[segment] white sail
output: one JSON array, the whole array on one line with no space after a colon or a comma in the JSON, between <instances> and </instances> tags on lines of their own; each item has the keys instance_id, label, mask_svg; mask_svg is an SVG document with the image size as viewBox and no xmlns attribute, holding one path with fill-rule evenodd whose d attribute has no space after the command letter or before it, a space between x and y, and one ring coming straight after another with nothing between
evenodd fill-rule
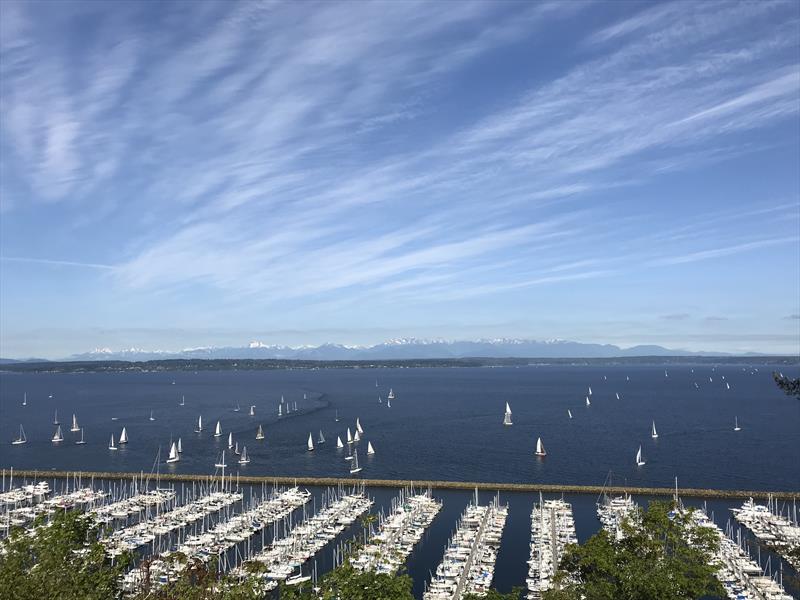
<instances>
[{"instance_id":1,"label":"white sail","mask_svg":"<svg viewBox=\"0 0 800 600\"><path fill-rule=\"evenodd\" d=\"M18 445L25 444L27 440L25 434L22 424L21 425L20 423L19 434L18 438L12 441L12 445Z\"/></svg>"},{"instance_id":2,"label":"white sail","mask_svg":"<svg viewBox=\"0 0 800 600\"><path fill-rule=\"evenodd\" d=\"M151 421L155 421L155 419L153 415L153 411L151 409L149 419Z\"/></svg>"},{"instance_id":3,"label":"white sail","mask_svg":"<svg viewBox=\"0 0 800 600\"><path fill-rule=\"evenodd\" d=\"M726 384L726 389L730 390L730 385L727 381Z\"/></svg>"},{"instance_id":4,"label":"white sail","mask_svg":"<svg viewBox=\"0 0 800 600\"><path fill-rule=\"evenodd\" d=\"M368 442L367 453L369 455L374 455L375 453L373 446L372 447L371 442Z\"/></svg>"},{"instance_id":5,"label":"white sail","mask_svg":"<svg viewBox=\"0 0 800 600\"><path fill-rule=\"evenodd\" d=\"M513 425L512 424L512 415L510 407L508 403L509 402L506 402L505 411L503 420L503 424L507 426Z\"/></svg>"},{"instance_id":6,"label":"white sail","mask_svg":"<svg viewBox=\"0 0 800 600\"><path fill-rule=\"evenodd\" d=\"M337 436L337 448L341 449L342 447L343 449L344 445L342 441L340 436Z\"/></svg>"},{"instance_id":7,"label":"white sail","mask_svg":"<svg viewBox=\"0 0 800 600\"><path fill-rule=\"evenodd\" d=\"M355 442L359 442L361 438L359 431L356 431L354 435L353 440Z\"/></svg>"},{"instance_id":8,"label":"white sail","mask_svg":"<svg viewBox=\"0 0 800 600\"><path fill-rule=\"evenodd\" d=\"M390 388L389 394L388 394L387 398L390 399L394 399L395 397L395 396L392 389Z\"/></svg>"},{"instance_id":9,"label":"white sail","mask_svg":"<svg viewBox=\"0 0 800 600\"><path fill-rule=\"evenodd\" d=\"M391 408L391 399L387 399L387 408Z\"/></svg>"},{"instance_id":10,"label":"white sail","mask_svg":"<svg viewBox=\"0 0 800 600\"><path fill-rule=\"evenodd\" d=\"M278 412L278 416L281 417L282 415L282 404L279 404Z\"/></svg>"},{"instance_id":11,"label":"white sail","mask_svg":"<svg viewBox=\"0 0 800 600\"><path fill-rule=\"evenodd\" d=\"M24 392L23 400L22 405L23 406L27 406L27 392Z\"/></svg>"},{"instance_id":12,"label":"white sail","mask_svg":"<svg viewBox=\"0 0 800 600\"><path fill-rule=\"evenodd\" d=\"M380 395L378 397L378 403L381 404L382 404L382 399Z\"/></svg>"},{"instance_id":13,"label":"white sail","mask_svg":"<svg viewBox=\"0 0 800 600\"><path fill-rule=\"evenodd\" d=\"M642 453L642 449L641 445L640 445L636 454L636 462L637 466L641 466L645 465L645 461L643 460Z\"/></svg>"},{"instance_id":14,"label":"white sail","mask_svg":"<svg viewBox=\"0 0 800 600\"><path fill-rule=\"evenodd\" d=\"M585 399L586 406L590 406L591 404L589 397L590 396L586 396L586 401Z\"/></svg>"},{"instance_id":15,"label":"white sail","mask_svg":"<svg viewBox=\"0 0 800 600\"><path fill-rule=\"evenodd\" d=\"M307 443L308 451L313 451L314 449L314 445L312 435L310 432L309 434Z\"/></svg>"},{"instance_id":16,"label":"white sail","mask_svg":"<svg viewBox=\"0 0 800 600\"><path fill-rule=\"evenodd\" d=\"M233 448L234 444L234 442L232 432L229 432L228 441L228 447L229 449Z\"/></svg>"},{"instance_id":17,"label":"white sail","mask_svg":"<svg viewBox=\"0 0 800 600\"><path fill-rule=\"evenodd\" d=\"M184 406L185 404L185 396L182 395L181 402L180 401L179 406Z\"/></svg>"},{"instance_id":18,"label":"white sail","mask_svg":"<svg viewBox=\"0 0 800 600\"><path fill-rule=\"evenodd\" d=\"M81 428L81 439L75 442L77 445L82 445L86 443L84 437L84 430L85 429Z\"/></svg>"},{"instance_id":19,"label":"white sail","mask_svg":"<svg viewBox=\"0 0 800 600\"><path fill-rule=\"evenodd\" d=\"M735 419L735 424L734 431L740 431L741 429L739 425L738 424L738 416L736 416Z\"/></svg>"},{"instance_id":20,"label":"white sail","mask_svg":"<svg viewBox=\"0 0 800 600\"><path fill-rule=\"evenodd\" d=\"M59 442L63 441L63 436L62 431L60 425L58 425L54 434L52 438L52 442Z\"/></svg>"},{"instance_id":21,"label":"white sail","mask_svg":"<svg viewBox=\"0 0 800 600\"><path fill-rule=\"evenodd\" d=\"M335 422L337 422L339 421L338 412L338 408L335 412Z\"/></svg>"},{"instance_id":22,"label":"white sail","mask_svg":"<svg viewBox=\"0 0 800 600\"><path fill-rule=\"evenodd\" d=\"M202 432L202 415L198 416L198 421L197 428L194 432L198 433Z\"/></svg>"},{"instance_id":23,"label":"white sail","mask_svg":"<svg viewBox=\"0 0 800 600\"><path fill-rule=\"evenodd\" d=\"M55 425L59 425L58 414L57 409L55 409L53 424Z\"/></svg>"},{"instance_id":24,"label":"white sail","mask_svg":"<svg viewBox=\"0 0 800 600\"><path fill-rule=\"evenodd\" d=\"M588 388L588 395L591 396L592 394L592 390L590 386Z\"/></svg>"},{"instance_id":25,"label":"white sail","mask_svg":"<svg viewBox=\"0 0 800 600\"><path fill-rule=\"evenodd\" d=\"M173 442L170 449L169 456L166 462L168 463L172 463L176 462L180 460L179 454L177 450L177 446L175 442Z\"/></svg>"},{"instance_id":26,"label":"white sail","mask_svg":"<svg viewBox=\"0 0 800 600\"><path fill-rule=\"evenodd\" d=\"M214 437L221 437L222 435L222 430L220 421L217 421L215 429Z\"/></svg>"},{"instance_id":27,"label":"white sail","mask_svg":"<svg viewBox=\"0 0 800 600\"><path fill-rule=\"evenodd\" d=\"M247 454L246 446L243 446L240 458L238 462L243 465L247 464L251 461L250 460Z\"/></svg>"},{"instance_id":28,"label":"white sail","mask_svg":"<svg viewBox=\"0 0 800 600\"><path fill-rule=\"evenodd\" d=\"M240 406L238 402L237 403L235 409L234 407L234 412L240 412Z\"/></svg>"},{"instance_id":29,"label":"white sail","mask_svg":"<svg viewBox=\"0 0 800 600\"><path fill-rule=\"evenodd\" d=\"M351 464L350 473L353 474L360 472L362 469L359 467L358 462L357 451L356 449L353 456L353 460Z\"/></svg>"},{"instance_id":30,"label":"white sail","mask_svg":"<svg viewBox=\"0 0 800 600\"><path fill-rule=\"evenodd\" d=\"M128 440L127 432L125 427L124 426L120 435L119 442L121 444L125 444L129 441Z\"/></svg>"},{"instance_id":31,"label":"white sail","mask_svg":"<svg viewBox=\"0 0 800 600\"><path fill-rule=\"evenodd\" d=\"M364 432L360 423L360 419L358 418L357 417L356 424L356 429L358 433L362 433L363 434Z\"/></svg>"},{"instance_id":32,"label":"white sail","mask_svg":"<svg viewBox=\"0 0 800 600\"><path fill-rule=\"evenodd\" d=\"M321 444L325 443L325 438L323 434L322 430L319 431L318 442L316 443Z\"/></svg>"},{"instance_id":33,"label":"white sail","mask_svg":"<svg viewBox=\"0 0 800 600\"><path fill-rule=\"evenodd\" d=\"M618 392L616 394L616 399L619 400L620 400L620 396Z\"/></svg>"},{"instance_id":34,"label":"white sail","mask_svg":"<svg viewBox=\"0 0 800 600\"><path fill-rule=\"evenodd\" d=\"M251 405L250 407L249 416L255 416L255 405Z\"/></svg>"},{"instance_id":35,"label":"white sail","mask_svg":"<svg viewBox=\"0 0 800 600\"><path fill-rule=\"evenodd\" d=\"M538 456L546 456L546 452L540 436L537 440L535 454Z\"/></svg>"},{"instance_id":36,"label":"white sail","mask_svg":"<svg viewBox=\"0 0 800 600\"><path fill-rule=\"evenodd\" d=\"M658 435L654 421L652 422L651 433L651 437L654 439L658 438Z\"/></svg>"},{"instance_id":37,"label":"white sail","mask_svg":"<svg viewBox=\"0 0 800 600\"><path fill-rule=\"evenodd\" d=\"M81 429L78 425L77 419L75 414L73 414L72 417L72 425L70 431L75 432L79 431Z\"/></svg>"},{"instance_id":38,"label":"white sail","mask_svg":"<svg viewBox=\"0 0 800 600\"><path fill-rule=\"evenodd\" d=\"M353 437L350 429L348 426L347 431L347 442L348 444L352 444L353 442Z\"/></svg>"},{"instance_id":39,"label":"white sail","mask_svg":"<svg viewBox=\"0 0 800 600\"><path fill-rule=\"evenodd\" d=\"M570 409L567 410L568 414L568 416L571 420L573 417Z\"/></svg>"},{"instance_id":40,"label":"white sail","mask_svg":"<svg viewBox=\"0 0 800 600\"><path fill-rule=\"evenodd\" d=\"M117 446L116 446L113 434L111 434L110 440L108 448L110 450L117 450Z\"/></svg>"},{"instance_id":41,"label":"white sail","mask_svg":"<svg viewBox=\"0 0 800 600\"><path fill-rule=\"evenodd\" d=\"M234 454L236 455L240 455L240 449L239 451L238 441L236 441L234 447Z\"/></svg>"},{"instance_id":42,"label":"white sail","mask_svg":"<svg viewBox=\"0 0 800 600\"><path fill-rule=\"evenodd\" d=\"M259 424L258 429L256 435L256 439L259 440L260 440L264 439L264 435L262 426L260 425Z\"/></svg>"},{"instance_id":43,"label":"white sail","mask_svg":"<svg viewBox=\"0 0 800 600\"><path fill-rule=\"evenodd\" d=\"M179 454L182 453L182 441L180 437L179 436L177 443L177 450Z\"/></svg>"}]
</instances>

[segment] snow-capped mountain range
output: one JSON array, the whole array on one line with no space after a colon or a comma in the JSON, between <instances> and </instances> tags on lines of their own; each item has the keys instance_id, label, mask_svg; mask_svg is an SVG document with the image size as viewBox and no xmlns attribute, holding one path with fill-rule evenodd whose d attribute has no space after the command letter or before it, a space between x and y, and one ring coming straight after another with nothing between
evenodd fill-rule
<instances>
[{"instance_id":1,"label":"snow-capped mountain range","mask_svg":"<svg viewBox=\"0 0 800 600\"><path fill-rule=\"evenodd\" d=\"M504 338L457 341L437 339L398 338L370 346L347 345L328 343L317 346L286 346L253 341L243 347L199 347L173 351L132 348L115 351L108 348L98 348L90 352L72 355L67 360L115 360L138 361L172 359L267 359L334 360L427 359L461 358L470 357L501 358L517 357L526 358L602 358L644 356L680 356L725 355L721 353L697 352L670 349L655 345L641 345L625 348L609 344L584 343L558 339L547 340L511 339Z\"/></svg>"}]
</instances>

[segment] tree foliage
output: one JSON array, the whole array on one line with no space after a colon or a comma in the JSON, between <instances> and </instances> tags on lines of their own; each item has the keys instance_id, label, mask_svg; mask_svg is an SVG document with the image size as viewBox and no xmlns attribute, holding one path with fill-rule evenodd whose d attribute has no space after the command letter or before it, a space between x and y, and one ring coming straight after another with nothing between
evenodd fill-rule
<instances>
[{"instance_id":1,"label":"tree foliage","mask_svg":"<svg viewBox=\"0 0 800 600\"><path fill-rule=\"evenodd\" d=\"M377 574L372 572L362 573L352 568L350 564L346 563L325 575L319 582L319 588L318 592L312 592L310 585L300 586L289 586L281 585L279 597L281 600L414 600L412 593L412 580L407 574L390 575L386 574Z\"/></svg>"},{"instance_id":2,"label":"tree foliage","mask_svg":"<svg viewBox=\"0 0 800 600\"><path fill-rule=\"evenodd\" d=\"M545 600L687 600L710 596L724 596L724 590L714 576L715 569L710 560L718 543L713 531L693 524L687 513L671 513L672 504L654 501L641 516L641 527L626 526L626 536L621 540L616 540L604 530L599 531L582 546L568 546L556 577L560 589L549 590L542 596Z\"/></svg>"},{"instance_id":3,"label":"tree foliage","mask_svg":"<svg viewBox=\"0 0 800 600\"><path fill-rule=\"evenodd\" d=\"M778 387L788 395L800 399L800 378L792 379L782 375L777 372L773 372L773 377Z\"/></svg>"},{"instance_id":4,"label":"tree foliage","mask_svg":"<svg viewBox=\"0 0 800 600\"><path fill-rule=\"evenodd\" d=\"M524 590L520 587L514 587L510 593L503 594L491 588L486 595L480 596L473 594L464 595L463 600L521 600L524 596Z\"/></svg>"},{"instance_id":5,"label":"tree foliage","mask_svg":"<svg viewBox=\"0 0 800 600\"><path fill-rule=\"evenodd\" d=\"M38 527L36 534L31 536L23 528L14 528L3 544L4 553L0 553L0 595L5 600L40 600L44 598L57 598L61 600L106 600L117 597L119 590L118 580L130 559L126 555L112 565L98 539L99 530L77 512L67 512L55 514L49 526ZM41 518L36 524L43 525Z\"/></svg>"}]
</instances>

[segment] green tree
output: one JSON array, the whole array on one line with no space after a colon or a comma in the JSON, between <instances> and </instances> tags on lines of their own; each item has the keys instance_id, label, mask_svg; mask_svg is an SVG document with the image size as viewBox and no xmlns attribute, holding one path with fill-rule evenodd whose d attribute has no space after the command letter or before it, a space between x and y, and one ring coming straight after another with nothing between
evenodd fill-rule
<instances>
[{"instance_id":1,"label":"green tree","mask_svg":"<svg viewBox=\"0 0 800 600\"><path fill-rule=\"evenodd\" d=\"M718 543L714 532L706 528L694 526L688 513L671 513L672 504L664 502L652 502L641 518L641 525L637 527L626 526L626 536L621 540L616 540L603 529L581 546L568 546L555 579L559 588L551 590L542 595L544 600L691 600L705 596L724 596L724 590L714 576L715 570L711 560Z\"/></svg>"},{"instance_id":2,"label":"green tree","mask_svg":"<svg viewBox=\"0 0 800 600\"><path fill-rule=\"evenodd\" d=\"M778 387L788 395L793 396L798 399L800 399L800 378L792 379L784 376L777 372L773 372L773 377Z\"/></svg>"},{"instance_id":3,"label":"green tree","mask_svg":"<svg viewBox=\"0 0 800 600\"><path fill-rule=\"evenodd\" d=\"M503 594L491 588L485 596L479 596L475 594L468 594L463 597L463 600L519 600L523 598L524 590L520 587L514 587L510 593Z\"/></svg>"},{"instance_id":4,"label":"green tree","mask_svg":"<svg viewBox=\"0 0 800 600\"><path fill-rule=\"evenodd\" d=\"M98 539L99 529L79 513L70 511L56 514L49 525L39 527L34 535L30 535L22 528L15 528L3 542L4 552L0 553L0 596L5 600L39 600L43 598L57 598L61 600L107 600L117 597L120 592L119 579L131 559L127 555L120 558L112 565ZM41 517L35 525L44 525Z\"/></svg>"},{"instance_id":5,"label":"green tree","mask_svg":"<svg viewBox=\"0 0 800 600\"><path fill-rule=\"evenodd\" d=\"M348 562L325 575L319 582L319 592L313 594L309 585L301 586L289 586L281 585L279 592L279 600L413 600L411 578L405 574L388 575L370 572L362 573L354 569Z\"/></svg>"}]
</instances>

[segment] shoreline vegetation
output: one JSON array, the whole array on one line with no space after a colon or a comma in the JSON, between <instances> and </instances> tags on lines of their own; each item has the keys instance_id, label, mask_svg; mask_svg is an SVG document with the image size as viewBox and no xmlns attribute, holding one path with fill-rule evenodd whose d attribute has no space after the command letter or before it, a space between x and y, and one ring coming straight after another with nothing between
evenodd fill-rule
<instances>
[{"instance_id":1,"label":"shoreline vegetation","mask_svg":"<svg viewBox=\"0 0 800 600\"><path fill-rule=\"evenodd\" d=\"M656 497L674 497L675 488L657 487L612 486L529 483L510 483L373 479L364 479L321 477L261 476L229 475L237 484L246 485L261 484L319 486L327 487L357 483L370 487L393 488L426 488L450 490L475 490L520 493L542 492L597 495L604 493L616 495L623 494ZM24 470L13 469L14 477L31 480L44 479L98 480L121 479L125 480L158 479L163 481L190 482L207 482L218 478L210 475L165 473L155 474L123 472ZM680 488L680 497L695 498L765 499L769 497L780 499L800 501L800 491L734 490L694 488ZM9 477L12 473L10 468L2 468L2 478Z\"/></svg>"},{"instance_id":2,"label":"shoreline vegetation","mask_svg":"<svg viewBox=\"0 0 800 600\"><path fill-rule=\"evenodd\" d=\"M760 356L649 356L602 358L547 358L525 357L492 358L484 357L432 359L337 360L257 359L173 359L140 361L77 361L13 362L0 364L0 372L31 373L149 372L178 371L265 370L284 370L414 368L565 366L614 366L679 365L778 365L795 366L800 365L799 357L779 355Z\"/></svg>"}]
</instances>

